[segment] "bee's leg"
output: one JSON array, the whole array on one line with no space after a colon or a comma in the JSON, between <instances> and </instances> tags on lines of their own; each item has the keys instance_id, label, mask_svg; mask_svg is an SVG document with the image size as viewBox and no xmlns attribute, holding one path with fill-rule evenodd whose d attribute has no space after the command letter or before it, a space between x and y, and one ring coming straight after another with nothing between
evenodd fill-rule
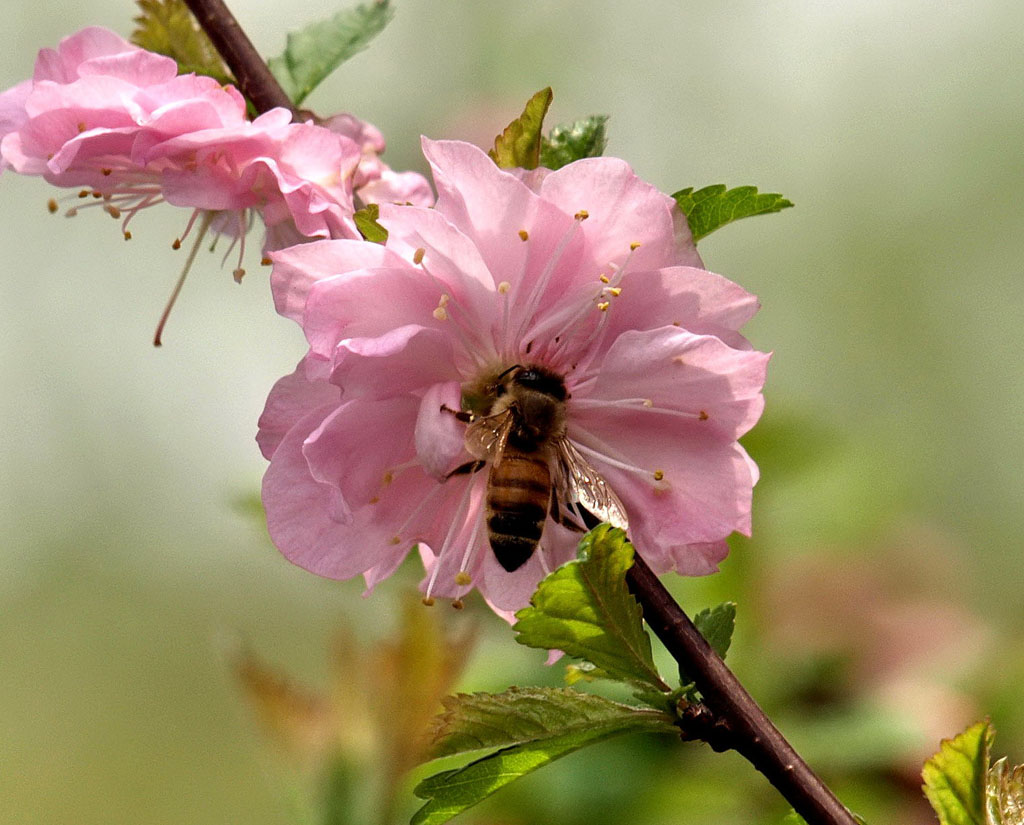
<instances>
[{"instance_id":1,"label":"bee's leg","mask_svg":"<svg viewBox=\"0 0 1024 825\"><path fill-rule=\"evenodd\" d=\"M482 460L475 460L462 464L451 471L444 477L443 481L446 481L453 476L457 475L470 474L478 471L486 465L486 462Z\"/></svg>"},{"instance_id":2,"label":"bee's leg","mask_svg":"<svg viewBox=\"0 0 1024 825\"><path fill-rule=\"evenodd\" d=\"M471 422L474 418L472 414L468 412L453 409L443 404L440 408L441 412L447 412L453 415L458 420L467 423Z\"/></svg>"},{"instance_id":3,"label":"bee's leg","mask_svg":"<svg viewBox=\"0 0 1024 825\"><path fill-rule=\"evenodd\" d=\"M575 521L568 512L563 512L559 504L555 489L552 488L550 507L550 513L551 517L554 521L571 530L577 532L586 532L585 528Z\"/></svg>"}]
</instances>

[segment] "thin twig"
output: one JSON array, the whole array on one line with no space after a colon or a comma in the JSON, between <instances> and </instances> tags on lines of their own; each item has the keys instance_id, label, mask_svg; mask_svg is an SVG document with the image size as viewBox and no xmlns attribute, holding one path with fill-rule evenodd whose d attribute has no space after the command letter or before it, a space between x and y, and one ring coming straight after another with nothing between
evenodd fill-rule
<instances>
[{"instance_id":1,"label":"thin twig","mask_svg":"<svg viewBox=\"0 0 1024 825\"><path fill-rule=\"evenodd\" d=\"M289 109L295 117L296 111L288 96L274 77L233 15L222 0L185 0L187 5L234 75L242 92L261 113L277 107Z\"/></svg>"},{"instance_id":2,"label":"thin twig","mask_svg":"<svg viewBox=\"0 0 1024 825\"><path fill-rule=\"evenodd\" d=\"M790 745L708 643L639 554L634 555L634 565L627 575L627 582L643 608L645 620L701 692L706 707L729 726L731 745L759 770L809 825L856 825L856 820Z\"/></svg>"},{"instance_id":3,"label":"thin twig","mask_svg":"<svg viewBox=\"0 0 1024 825\"><path fill-rule=\"evenodd\" d=\"M705 705L717 719L700 719L716 735L707 737L722 745L729 743L761 772L809 825L857 825L856 820L789 744L706 641L640 556L636 553L634 565L626 576L630 586L643 607L645 620L702 693ZM222 0L186 0L187 4L238 80L242 90L261 113L278 106L295 109Z\"/></svg>"}]
</instances>

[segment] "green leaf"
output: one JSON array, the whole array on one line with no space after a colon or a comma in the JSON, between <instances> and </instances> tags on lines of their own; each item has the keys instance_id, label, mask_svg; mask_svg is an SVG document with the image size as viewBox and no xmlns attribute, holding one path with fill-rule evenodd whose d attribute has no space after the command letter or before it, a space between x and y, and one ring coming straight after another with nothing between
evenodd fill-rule
<instances>
[{"instance_id":1,"label":"green leaf","mask_svg":"<svg viewBox=\"0 0 1024 825\"><path fill-rule=\"evenodd\" d=\"M394 14L389 0L377 0L335 13L331 18L313 23L300 30L288 34L286 48L283 54L267 61L271 71L296 106L300 105L311 92L335 69L367 46L372 39L384 29Z\"/></svg>"},{"instance_id":2,"label":"green leaf","mask_svg":"<svg viewBox=\"0 0 1024 825\"><path fill-rule=\"evenodd\" d=\"M988 825L1024 825L1024 764L1010 769L1005 756L994 764L988 774L986 786L986 805Z\"/></svg>"},{"instance_id":3,"label":"green leaf","mask_svg":"<svg viewBox=\"0 0 1024 825\"><path fill-rule=\"evenodd\" d=\"M566 564L549 574L541 583L531 599L531 606L518 611L514 629L518 634L516 641L531 647L560 650L573 657L586 660L611 678L666 692L671 691L658 673L653 662L650 639L643 627L641 608L627 588L625 576L633 561L633 549L622 530L602 524L586 535L580 543L579 558Z\"/></svg>"},{"instance_id":4,"label":"green leaf","mask_svg":"<svg viewBox=\"0 0 1024 825\"><path fill-rule=\"evenodd\" d=\"M378 223L379 213L379 204L370 204L362 209L356 211L353 216L357 228L365 239L369 241L382 244L386 242L388 235L387 229Z\"/></svg>"},{"instance_id":5,"label":"green leaf","mask_svg":"<svg viewBox=\"0 0 1024 825\"><path fill-rule=\"evenodd\" d=\"M553 170L558 169L576 160L584 158L601 156L607 143L606 131L607 115L594 115L570 124L562 124L553 128L541 143L539 165Z\"/></svg>"},{"instance_id":6,"label":"green leaf","mask_svg":"<svg viewBox=\"0 0 1024 825\"><path fill-rule=\"evenodd\" d=\"M975 724L954 739L942 741L939 751L926 762L923 768L924 792L938 816L940 825L986 825L986 775L988 771L990 748L995 733L987 720Z\"/></svg>"},{"instance_id":7,"label":"green leaf","mask_svg":"<svg viewBox=\"0 0 1024 825\"><path fill-rule=\"evenodd\" d=\"M504 693L463 695L446 699L446 713L439 719L437 755L447 755L493 747L500 749L459 769L443 771L424 780L413 790L416 795L429 801L412 818L412 825L434 825L445 822L520 777L580 748L629 732L646 731L677 733L670 716L656 711L624 705L596 696L566 689L546 688L513 688Z\"/></svg>"},{"instance_id":8,"label":"green leaf","mask_svg":"<svg viewBox=\"0 0 1024 825\"><path fill-rule=\"evenodd\" d=\"M446 711L436 718L433 732L434 746L432 754L434 758L490 748L511 746L564 735L596 725L618 724L624 720L638 720L644 726L662 727L669 732L674 731L671 717L664 713L622 704L593 694L583 693L568 688L512 687L500 694L478 693L449 696L442 699Z\"/></svg>"},{"instance_id":9,"label":"green leaf","mask_svg":"<svg viewBox=\"0 0 1024 825\"><path fill-rule=\"evenodd\" d=\"M137 27L129 38L132 43L147 50L173 58L178 63L179 73L195 73L212 77L223 83L233 82L230 71L209 39L182 0L135 0L141 14L132 19Z\"/></svg>"},{"instance_id":10,"label":"green leaf","mask_svg":"<svg viewBox=\"0 0 1024 825\"><path fill-rule=\"evenodd\" d=\"M729 648L735 625L736 607L736 602L725 602L713 608L706 608L697 613L693 620L696 627L718 655L724 659Z\"/></svg>"},{"instance_id":11,"label":"green leaf","mask_svg":"<svg viewBox=\"0 0 1024 825\"><path fill-rule=\"evenodd\" d=\"M672 195L686 217L695 242L728 223L747 217L776 212L793 206L792 202L775 193L759 194L755 186L743 186L728 190L724 184L716 184L695 191L692 187L678 191Z\"/></svg>"},{"instance_id":12,"label":"green leaf","mask_svg":"<svg viewBox=\"0 0 1024 825\"><path fill-rule=\"evenodd\" d=\"M554 97L550 86L535 93L527 103L521 115L507 126L502 133L495 138L494 148L487 153L500 168L512 168L535 169L540 163L543 120Z\"/></svg>"}]
</instances>

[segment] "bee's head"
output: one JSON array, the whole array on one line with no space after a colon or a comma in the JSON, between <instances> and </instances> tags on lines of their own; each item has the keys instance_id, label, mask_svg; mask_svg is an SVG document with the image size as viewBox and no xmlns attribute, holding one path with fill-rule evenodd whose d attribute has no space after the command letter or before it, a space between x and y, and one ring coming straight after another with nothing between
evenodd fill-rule
<instances>
[{"instance_id":1,"label":"bee's head","mask_svg":"<svg viewBox=\"0 0 1024 825\"><path fill-rule=\"evenodd\" d=\"M511 382L521 387L548 395L559 401L565 401L567 396L566 386L563 378L556 373L543 367L535 366L517 366L510 369L508 376Z\"/></svg>"}]
</instances>

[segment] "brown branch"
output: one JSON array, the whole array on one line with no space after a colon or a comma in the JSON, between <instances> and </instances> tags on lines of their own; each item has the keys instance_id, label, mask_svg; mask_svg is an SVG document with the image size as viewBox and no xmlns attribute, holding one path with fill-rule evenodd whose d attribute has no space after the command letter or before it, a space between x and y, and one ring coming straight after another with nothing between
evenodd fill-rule
<instances>
[{"instance_id":1,"label":"brown branch","mask_svg":"<svg viewBox=\"0 0 1024 825\"><path fill-rule=\"evenodd\" d=\"M261 113L277 107L287 108L296 116L294 106L230 11L222 0L185 0L187 5L234 75L242 92Z\"/></svg>"},{"instance_id":2,"label":"brown branch","mask_svg":"<svg viewBox=\"0 0 1024 825\"><path fill-rule=\"evenodd\" d=\"M638 553L626 579L643 608L645 620L687 674L693 678L704 699L704 705L690 709L685 730L708 741L717 751L732 747L752 763L810 825L858 825L850 813L798 755L713 650ZM184 0L238 80L242 91L261 113L280 105L296 112L289 99L222 0Z\"/></svg>"},{"instance_id":3,"label":"brown branch","mask_svg":"<svg viewBox=\"0 0 1024 825\"><path fill-rule=\"evenodd\" d=\"M627 574L627 582L643 608L644 619L701 692L706 706L728 731L728 744L751 762L810 825L858 825L852 815L790 745L703 637L657 577L637 552L634 556L634 565Z\"/></svg>"}]
</instances>

